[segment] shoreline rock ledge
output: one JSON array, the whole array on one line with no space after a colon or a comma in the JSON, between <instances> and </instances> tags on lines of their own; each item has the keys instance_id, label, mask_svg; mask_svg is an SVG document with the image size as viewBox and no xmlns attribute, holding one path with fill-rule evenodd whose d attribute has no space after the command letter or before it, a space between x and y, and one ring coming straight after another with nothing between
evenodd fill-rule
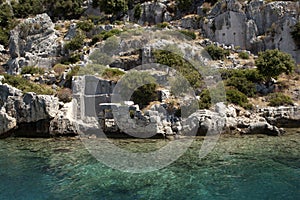
<instances>
[{"instance_id":1,"label":"shoreline rock ledge","mask_svg":"<svg viewBox=\"0 0 300 200\"><path fill-rule=\"evenodd\" d=\"M63 104L59 102L58 98L51 95L37 95L31 92L23 94L21 91L7 84L2 84L0 81L0 138L11 136L22 137L45 137L65 135L76 135L76 129L72 127L73 124L70 115L65 113L68 108L69 104ZM62 128L55 129L55 123Z\"/></svg>"},{"instance_id":2,"label":"shoreline rock ledge","mask_svg":"<svg viewBox=\"0 0 300 200\"><path fill-rule=\"evenodd\" d=\"M197 130L197 135L206 135L208 131L216 131L224 133L255 134L263 134L276 136L284 133L284 128L300 128L300 107L268 107L250 112L242 109L234 105L226 105L222 102L215 105L215 110L199 110L188 117L175 122L167 121L169 118L165 112L158 112L154 108L141 116L139 120L143 119L146 120L156 128L156 134L166 137L176 137L182 135L189 135L189 131ZM25 93L7 84L0 83L0 138L12 136L19 137L45 137L68 136L75 136L79 134L77 128L80 124L76 122L78 105L75 99L69 103L65 103L59 102L58 98L50 95L37 95L31 92ZM110 134L120 134L120 129L115 129L116 131ZM162 105L154 105L158 108L163 108ZM129 127L131 130L135 127ZM135 120L130 118L129 120ZM130 125L130 123L125 124Z\"/></svg>"}]
</instances>

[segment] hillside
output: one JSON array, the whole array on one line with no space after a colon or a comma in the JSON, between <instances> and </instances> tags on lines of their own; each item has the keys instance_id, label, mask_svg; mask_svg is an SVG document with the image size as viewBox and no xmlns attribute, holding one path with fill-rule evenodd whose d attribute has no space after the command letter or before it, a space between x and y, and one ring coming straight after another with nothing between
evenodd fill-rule
<instances>
[{"instance_id":1,"label":"hillside","mask_svg":"<svg viewBox=\"0 0 300 200\"><path fill-rule=\"evenodd\" d=\"M298 106L300 102L299 82L300 78L300 1L238 1L234 0L208 1L187 0L153 1L134 0L68 1L19 0L1 2L0 22L1 26L0 33L1 54L0 59L2 65L0 71L2 84L6 83L18 89L23 93L33 92L39 95L54 95L61 104L58 109L64 108L63 113L69 109L63 106L74 99L74 85L77 75L92 75L98 78L103 86L98 86L92 78L89 87L94 88L94 84L101 89L95 88L96 92L91 90L90 95L100 95L97 103L111 103L116 93L115 85L122 100L133 101L145 113L150 106L164 104L169 109L168 114L177 117L183 114L184 107L196 102L197 109L213 109L216 102L225 102L236 106L237 110L247 110L253 113L268 106ZM187 110L186 117L195 111L193 106L192 110ZM57 116L44 114L50 119L57 118ZM14 118L7 110L3 113ZM4 99L2 107L8 109ZM33 120L24 120L29 123ZM66 134L72 133L72 129Z\"/></svg>"}]
</instances>

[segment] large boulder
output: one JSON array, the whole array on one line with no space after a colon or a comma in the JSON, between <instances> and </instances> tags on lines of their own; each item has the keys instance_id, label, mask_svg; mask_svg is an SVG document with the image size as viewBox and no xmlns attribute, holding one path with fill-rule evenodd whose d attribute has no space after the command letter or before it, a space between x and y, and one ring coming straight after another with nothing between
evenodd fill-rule
<instances>
[{"instance_id":1,"label":"large boulder","mask_svg":"<svg viewBox=\"0 0 300 200\"><path fill-rule=\"evenodd\" d=\"M11 31L9 47L10 55L11 57L7 64L8 66L7 72L11 74L18 74L23 66L37 66L47 68L52 67L57 61L61 55L62 51L62 45L58 39L58 34L54 28L54 24L51 20L47 14L40 14L32 18L28 18L23 21L18 25Z\"/></svg>"},{"instance_id":2,"label":"large boulder","mask_svg":"<svg viewBox=\"0 0 300 200\"><path fill-rule=\"evenodd\" d=\"M17 124L17 123L16 119L8 115L5 111L6 110L2 108L0 111L0 137L11 130L15 128L16 128Z\"/></svg>"},{"instance_id":3,"label":"large boulder","mask_svg":"<svg viewBox=\"0 0 300 200\"><path fill-rule=\"evenodd\" d=\"M49 131L51 136L72 136L77 134L77 131L76 126L73 120L73 103L71 102L69 103L64 104L63 108L60 109L58 113L50 123L50 126Z\"/></svg>"},{"instance_id":4,"label":"large boulder","mask_svg":"<svg viewBox=\"0 0 300 200\"><path fill-rule=\"evenodd\" d=\"M27 123L36 122L40 120L49 119L50 119L54 118L58 111L59 107L59 105L58 98L53 96L47 95L37 95L34 93L27 93L22 96L15 97L13 96L9 96L7 102L6 106L5 106L8 114L17 119L18 123Z\"/></svg>"},{"instance_id":5,"label":"large boulder","mask_svg":"<svg viewBox=\"0 0 300 200\"><path fill-rule=\"evenodd\" d=\"M201 135L213 135L222 133L225 131L226 123L226 118L218 113L207 110L198 110L182 122L183 126L183 128L182 132L186 135L191 135L189 134L196 135L194 134Z\"/></svg>"},{"instance_id":6,"label":"large boulder","mask_svg":"<svg viewBox=\"0 0 300 200\"><path fill-rule=\"evenodd\" d=\"M248 134L263 134L277 136L282 134L283 132L282 130L275 126L273 126L266 122L255 122L257 123L252 123L250 124L248 129L243 133Z\"/></svg>"}]
</instances>

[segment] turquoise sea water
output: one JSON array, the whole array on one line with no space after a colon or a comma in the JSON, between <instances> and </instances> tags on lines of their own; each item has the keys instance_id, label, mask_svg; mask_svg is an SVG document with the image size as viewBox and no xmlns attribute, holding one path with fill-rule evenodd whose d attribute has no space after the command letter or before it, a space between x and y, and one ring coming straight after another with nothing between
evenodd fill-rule
<instances>
[{"instance_id":1,"label":"turquoise sea water","mask_svg":"<svg viewBox=\"0 0 300 200\"><path fill-rule=\"evenodd\" d=\"M131 199L256 199L300 199L300 133L293 132L281 137L253 136L222 136L215 149L205 159L199 160L198 155L203 138L198 138L184 155L167 167L153 172L137 174L126 173L106 167L90 155L80 140L60 139L32 139L12 138L0 140L0 199L118 199L122 200ZM114 140L120 147L142 151L163 145L169 141L161 140Z\"/></svg>"}]
</instances>

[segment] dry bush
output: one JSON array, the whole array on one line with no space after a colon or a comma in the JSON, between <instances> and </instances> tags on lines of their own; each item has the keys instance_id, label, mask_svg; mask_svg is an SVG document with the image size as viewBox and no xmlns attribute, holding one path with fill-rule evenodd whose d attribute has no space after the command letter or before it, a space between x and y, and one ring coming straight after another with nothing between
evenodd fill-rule
<instances>
[{"instance_id":1,"label":"dry bush","mask_svg":"<svg viewBox=\"0 0 300 200\"><path fill-rule=\"evenodd\" d=\"M71 101L72 99L72 90L68 88L64 88L62 89L57 92L57 96L59 99L61 101L65 103L67 103Z\"/></svg>"}]
</instances>

